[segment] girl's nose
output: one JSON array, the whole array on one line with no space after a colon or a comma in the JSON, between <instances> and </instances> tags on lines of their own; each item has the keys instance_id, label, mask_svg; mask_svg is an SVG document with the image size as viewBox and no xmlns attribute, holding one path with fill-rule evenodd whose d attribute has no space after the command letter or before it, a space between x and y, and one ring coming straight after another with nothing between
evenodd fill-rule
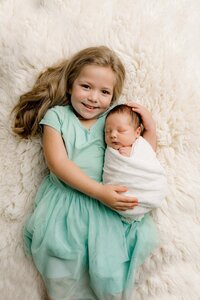
<instances>
[{"instance_id":1,"label":"girl's nose","mask_svg":"<svg viewBox=\"0 0 200 300\"><path fill-rule=\"evenodd\" d=\"M90 92L88 99L93 102L96 103L98 100L98 92L93 90L93 91Z\"/></svg>"}]
</instances>

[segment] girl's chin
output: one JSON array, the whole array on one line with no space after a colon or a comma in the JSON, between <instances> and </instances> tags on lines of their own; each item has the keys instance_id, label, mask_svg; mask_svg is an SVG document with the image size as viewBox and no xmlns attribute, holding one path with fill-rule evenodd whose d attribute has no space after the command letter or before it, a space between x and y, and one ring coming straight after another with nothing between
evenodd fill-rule
<instances>
[{"instance_id":1,"label":"girl's chin","mask_svg":"<svg viewBox=\"0 0 200 300\"><path fill-rule=\"evenodd\" d=\"M80 113L79 113L83 118L88 119L98 118L99 116L102 112L101 112L98 110L92 110L90 111L86 110L84 111L80 111Z\"/></svg>"}]
</instances>

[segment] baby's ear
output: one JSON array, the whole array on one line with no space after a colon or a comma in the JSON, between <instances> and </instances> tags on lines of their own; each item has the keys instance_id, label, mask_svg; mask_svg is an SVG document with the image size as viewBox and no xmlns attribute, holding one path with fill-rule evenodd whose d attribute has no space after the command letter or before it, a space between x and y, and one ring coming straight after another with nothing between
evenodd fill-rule
<instances>
[{"instance_id":1,"label":"baby's ear","mask_svg":"<svg viewBox=\"0 0 200 300\"><path fill-rule=\"evenodd\" d=\"M139 137L142 131L142 129L140 125L136 130L136 136Z\"/></svg>"}]
</instances>

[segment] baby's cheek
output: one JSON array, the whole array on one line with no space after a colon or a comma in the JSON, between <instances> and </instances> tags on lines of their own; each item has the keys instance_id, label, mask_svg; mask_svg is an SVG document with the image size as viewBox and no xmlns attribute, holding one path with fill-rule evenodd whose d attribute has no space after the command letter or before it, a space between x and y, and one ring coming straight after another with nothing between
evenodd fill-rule
<instances>
[{"instance_id":1,"label":"baby's cheek","mask_svg":"<svg viewBox=\"0 0 200 300\"><path fill-rule=\"evenodd\" d=\"M111 146L111 144L109 140L110 139L105 139L105 141L107 145L107 146Z\"/></svg>"}]
</instances>

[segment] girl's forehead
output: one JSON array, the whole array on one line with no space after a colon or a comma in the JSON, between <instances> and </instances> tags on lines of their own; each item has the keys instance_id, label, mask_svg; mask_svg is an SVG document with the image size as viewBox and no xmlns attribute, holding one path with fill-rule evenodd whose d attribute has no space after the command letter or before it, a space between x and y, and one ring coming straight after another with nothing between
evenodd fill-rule
<instances>
[{"instance_id":1,"label":"girl's forehead","mask_svg":"<svg viewBox=\"0 0 200 300\"><path fill-rule=\"evenodd\" d=\"M116 82L116 78L115 74L111 68L111 67L108 66L108 67L93 65L87 65L83 67L80 72L76 79L79 80L85 80L95 84L97 84L97 83L111 89L113 89L114 86Z\"/></svg>"},{"instance_id":2,"label":"girl's forehead","mask_svg":"<svg viewBox=\"0 0 200 300\"><path fill-rule=\"evenodd\" d=\"M103 75L115 77L115 73L114 72L110 66L106 66L92 65L86 65L82 67L80 71L79 75L88 75L92 74L92 75L96 74L99 75L103 74Z\"/></svg>"}]
</instances>

